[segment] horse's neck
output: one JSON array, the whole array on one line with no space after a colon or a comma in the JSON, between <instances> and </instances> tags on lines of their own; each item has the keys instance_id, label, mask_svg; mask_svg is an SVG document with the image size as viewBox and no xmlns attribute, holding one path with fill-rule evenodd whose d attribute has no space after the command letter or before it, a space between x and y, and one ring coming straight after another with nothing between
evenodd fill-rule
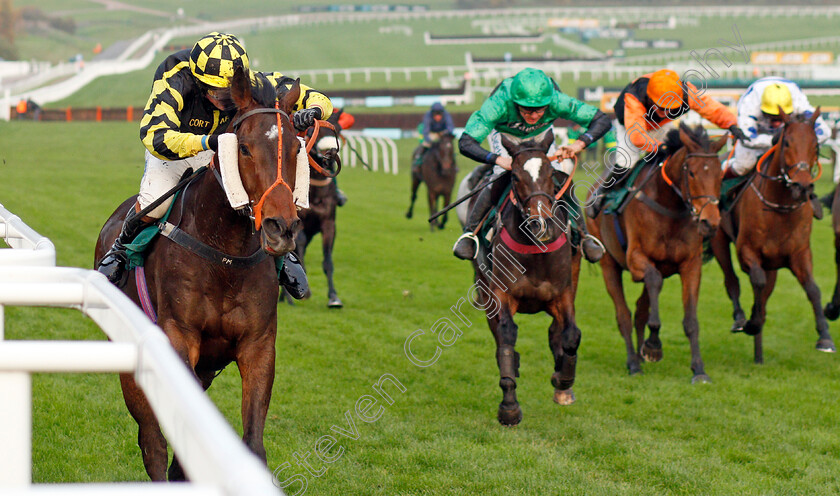
<instances>
[{"instance_id":1,"label":"horse's neck","mask_svg":"<svg viewBox=\"0 0 840 496\"><path fill-rule=\"evenodd\" d=\"M246 256L252 254L259 245L259 237L253 233L252 224L249 218L236 212L229 204L225 194L214 174L207 172L198 181L192 182L184 193L185 194L179 227L201 241L225 253L236 256Z\"/></svg>"},{"instance_id":2,"label":"horse's neck","mask_svg":"<svg viewBox=\"0 0 840 496\"><path fill-rule=\"evenodd\" d=\"M662 171L659 165L653 165L652 172L655 176L644 189L645 193L661 205L676 210L678 210L684 207L684 200L676 190L680 190L680 186L683 182L682 171L682 167L674 167L671 157L665 165L665 173L673 184L673 188L662 176Z\"/></svg>"}]
</instances>

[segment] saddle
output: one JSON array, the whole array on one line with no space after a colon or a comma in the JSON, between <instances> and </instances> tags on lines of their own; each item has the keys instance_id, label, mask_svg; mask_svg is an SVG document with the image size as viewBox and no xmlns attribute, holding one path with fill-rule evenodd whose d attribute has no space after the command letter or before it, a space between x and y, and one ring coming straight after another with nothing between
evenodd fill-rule
<instances>
[{"instance_id":1,"label":"saddle","mask_svg":"<svg viewBox=\"0 0 840 496\"><path fill-rule=\"evenodd\" d=\"M623 211L624 207L629 201L628 195L634 194L640 189L634 186L635 181L640 175L648 162L641 160L633 166L630 171L620 176L616 183L605 193L604 204L602 211L606 214L617 215Z\"/></svg>"}]
</instances>

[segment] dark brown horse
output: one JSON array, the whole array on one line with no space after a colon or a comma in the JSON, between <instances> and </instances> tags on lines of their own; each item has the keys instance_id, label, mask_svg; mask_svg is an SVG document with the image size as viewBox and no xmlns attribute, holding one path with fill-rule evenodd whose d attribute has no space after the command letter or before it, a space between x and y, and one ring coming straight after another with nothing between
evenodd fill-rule
<instances>
[{"instance_id":1,"label":"dark brown horse","mask_svg":"<svg viewBox=\"0 0 840 496\"><path fill-rule=\"evenodd\" d=\"M237 69L232 81L231 93L238 110L232 128L238 139L239 171L256 220L234 211L214 174L207 172L191 183L175 202L169 222L225 258L215 263L163 237L157 237L146 253L145 272L149 296L157 315L157 321L178 353L206 390L215 376L231 362L236 362L242 379L243 442L262 460L266 460L263 432L274 379L277 318L278 279L272 256L284 254L294 249L294 237L300 225L292 195L296 174L296 156L300 146L288 116L299 95L298 83L279 100L279 108L275 109L276 94L269 83L252 87L247 73ZM120 375L125 404L139 426L138 440L146 470L152 480L161 481L167 476L167 444L148 401L129 373ZM103 227L96 245L95 260L100 260L117 235L127 210L134 207L135 196L119 206ZM130 276L124 292L140 305L136 279ZM168 471L169 480L185 479L176 456Z\"/></svg>"},{"instance_id":2,"label":"dark brown horse","mask_svg":"<svg viewBox=\"0 0 840 496\"><path fill-rule=\"evenodd\" d=\"M721 180L721 169L717 154L726 141L726 136L712 143L701 127L693 130L681 123L679 130L679 142L683 145L661 166L653 160L646 164L633 185L633 197L619 215L602 213L594 219L587 219L590 232L604 243L608 253L600 261L607 290L614 302L619 330L626 344L628 371L632 374L642 372L640 360L659 361L663 356L660 336L659 297L665 277L680 274L684 312L683 327L691 347L692 382L708 382L700 352L697 306L702 264L702 240L714 232L720 221L718 202ZM644 288L636 304L635 323L637 345L633 346L631 314L623 292L622 273L625 269L629 271L634 282L644 282ZM669 147L676 147L675 134L668 136ZM649 338L644 339L645 325L650 329Z\"/></svg>"},{"instance_id":3,"label":"dark brown horse","mask_svg":"<svg viewBox=\"0 0 840 496\"><path fill-rule=\"evenodd\" d=\"M417 195L417 190L421 182L426 183L430 217L438 212L438 201L442 198L442 207L450 204L451 194L455 184L456 168L455 157L454 136L449 133L441 133L439 139L433 143L429 150L425 152L419 174L412 174L412 181L410 206L406 214L406 218L412 218L414 205ZM439 229L443 229L447 221L447 213L430 223L430 229L433 231L436 224Z\"/></svg>"},{"instance_id":4,"label":"dark brown horse","mask_svg":"<svg viewBox=\"0 0 840 496\"><path fill-rule=\"evenodd\" d=\"M333 279L334 267L332 256L336 233L337 187L334 178L325 176L312 167L310 173L309 208L300 210L298 214L301 220L302 228L297 234L295 252L303 265L306 250L309 244L319 232L322 237L322 248L323 256L322 267L327 279L328 287L328 308L340 308L344 305L337 295ZM341 110L333 113L327 121L335 126L335 131L325 127L321 128L317 141L310 154L324 169L334 170L338 154L338 143L337 138L341 130L338 122ZM287 302L292 303L291 298L286 294ZM309 298L312 293L308 292L303 298Z\"/></svg>"},{"instance_id":5,"label":"dark brown horse","mask_svg":"<svg viewBox=\"0 0 840 496\"><path fill-rule=\"evenodd\" d=\"M776 144L768 153L768 160L759 160L754 177L744 193L726 217L712 244L713 252L724 273L727 292L733 304L734 332L742 331L754 337L754 358L756 363L763 363L762 332L766 314L766 303L775 286L778 268L789 268L802 286L813 308L819 337L816 346L819 351L836 352L821 305L820 291L814 280L810 242L813 213L808 194L813 190L814 168L818 166L818 145L814 124L820 113L819 109L808 119L781 114L785 120ZM730 242L734 242L741 269L748 274L753 288L754 302L750 319L746 321L744 312L740 305L740 285L734 271L729 248Z\"/></svg>"},{"instance_id":6,"label":"dark brown horse","mask_svg":"<svg viewBox=\"0 0 840 496\"><path fill-rule=\"evenodd\" d=\"M572 388L575 379L576 355L582 334L575 321L574 301L580 267L580 254L574 255L567 239L567 213L555 199L552 167L546 153L554 138L548 135L542 143L526 142L515 146L503 137L502 144L512 154L511 191L493 227L495 233L491 245L492 274L482 256L474 262L476 284L490 293L485 299L487 321L496 341L496 354L503 397L498 410L498 421L504 425L516 425L522 420L522 412L516 397L516 381L519 365L519 355L515 350L518 328L512 317L519 313L547 312L553 319L548 331L549 345L555 364L551 382L555 389L554 401L565 406L576 401Z\"/></svg>"}]
</instances>

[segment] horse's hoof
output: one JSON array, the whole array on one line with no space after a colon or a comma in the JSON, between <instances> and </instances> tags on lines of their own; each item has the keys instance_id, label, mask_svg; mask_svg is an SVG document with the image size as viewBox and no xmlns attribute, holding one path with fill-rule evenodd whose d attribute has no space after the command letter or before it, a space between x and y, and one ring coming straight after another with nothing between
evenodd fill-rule
<instances>
[{"instance_id":1,"label":"horse's hoof","mask_svg":"<svg viewBox=\"0 0 840 496\"><path fill-rule=\"evenodd\" d=\"M406 212L405 216L407 219L411 219L413 217L413 213L411 212Z\"/></svg>"},{"instance_id":2,"label":"horse's hoof","mask_svg":"<svg viewBox=\"0 0 840 496\"><path fill-rule=\"evenodd\" d=\"M635 375L639 375L643 374L643 371L639 363L635 363L633 364L629 364L627 368L628 368L628 372L631 376Z\"/></svg>"},{"instance_id":3,"label":"horse's hoof","mask_svg":"<svg viewBox=\"0 0 840 496\"><path fill-rule=\"evenodd\" d=\"M712 381L710 377L708 375L704 374L698 374L694 376L693 377L691 381L692 384L710 384Z\"/></svg>"},{"instance_id":4,"label":"horse's hoof","mask_svg":"<svg viewBox=\"0 0 840 496\"><path fill-rule=\"evenodd\" d=\"M737 333L744 332L744 328L746 324L746 320L736 320L735 322L734 320L732 327L730 331L732 333Z\"/></svg>"},{"instance_id":5,"label":"horse's hoof","mask_svg":"<svg viewBox=\"0 0 840 496\"><path fill-rule=\"evenodd\" d=\"M831 339L819 339L816 345L816 350L831 353L836 353L836 347Z\"/></svg>"},{"instance_id":6,"label":"horse's hoof","mask_svg":"<svg viewBox=\"0 0 840 496\"><path fill-rule=\"evenodd\" d=\"M521 422L522 418L522 412L520 406L517 404L513 409L509 409L505 408L500 404L497 417L500 424L511 427L517 425Z\"/></svg>"},{"instance_id":7,"label":"horse's hoof","mask_svg":"<svg viewBox=\"0 0 840 496\"><path fill-rule=\"evenodd\" d=\"M830 301L824 308L824 314L827 319L833 321L840 317L840 305L836 305Z\"/></svg>"},{"instance_id":8,"label":"horse's hoof","mask_svg":"<svg viewBox=\"0 0 840 496\"><path fill-rule=\"evenodd\" d=\"M443 230L445 227L446 226L442 224L438 224L438 226L437 226L439 230Z\"/></svg>"},{"instance_id":9,"label":"horse's hoof","mask_svg":"<svg viewBox=\"0 0 840 496\"><path fill-rule=\"evenodd\" d=\"M657 362L662 360L663 356L663 352L661 348L654 348L649 345L646 340L643 346L641 354L645 361L650 362Z\"/></svg>"},{"instance_id":10,"label":"horse's hoof","mask_svg":"<svg viewBox=\"0 0 840 496\"><path fill-rule=\"evenodd\" d=\"M328 308L342 308L343 304L341 300L337 297L334 297L329 299L328 304L327 303Z\"/></svg>"},{"instance_id":11,"label":"horse's hoof","mask_svg":"<svg viewBox=\"0 0 840 496\"><path fill-rule=\"evenodd\" d=\"M751 336L755 336L761 333L762 330L760 325L756 324L751 320L745 323L743 328L743 332Z\"/></svg>"},{"instance_id":12,"label":"horse's hoof","mask_svg":"<svg viewBox=\"0 0 840 496\"><path fill-rule=\"evenodd\" d=\"M553 401L558 404L566 406L575 403L576 399L575 395L571 387L570 389L563 390L555 389Z\"/></svg>"}]
</instances>

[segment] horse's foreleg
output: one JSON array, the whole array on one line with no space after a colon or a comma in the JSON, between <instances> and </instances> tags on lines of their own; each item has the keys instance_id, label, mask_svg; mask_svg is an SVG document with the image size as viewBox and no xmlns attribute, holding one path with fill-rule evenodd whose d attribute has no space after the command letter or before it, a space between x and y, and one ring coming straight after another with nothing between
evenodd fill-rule
<instances>
[{"instance_id":1,"label":"horse's foreleg","mask_svg":"<svg viewBox=\"0 0 840 496\"><path fill-rule=\"evenodd\" d=\"M622 269L614 259L607 254L600 261L603 276L607 291L614 303L617 324L622 337L626 343L627 360L626 365L630 374L640 373L642 371L639 360L639 357L633 345L631 331L631 314L624 295L622 277Z\"/></svg>"},{"instance_id":2,"label":"horse's foreleg","mask_svg":"<svg viewBox=\"0 0 840 496\"><path fill-rule=\"evenodd\" d=\"M496 298L501 302L498 327L499 341L497 348L497 361L500 372L500 380L499 385L503 393L503 399L499 406L497 418L501 424L511 426L516 425L522 420L522 412L516 398L516 377L518 377L519 355L515 350L518 328L513 319L516 309L516 302L499 289L495 294Z\"/></svg>"},{"instance_id":3,"label":"horse's foreleg","mask_svg":"<svg viewBox=\"0 0 840 496\"><path fill-rule=\"evenodd\" d=\"M549 345L555 361L555 371L551 378L551 382L555 389L554 396L554 402L563 405L569 405L575 402L575 397L572 387L574 383L576 372L577 350L579 346L581 337L581 331L576 325L573 312L573 302L574 296L570 287L564 295L551 303L547 309L554 319L549 329Z\"/></svg>"},{"instance_id":4,"label":"horse's foreleg","mask_svg":"<svg viewBox=\"0 0 840 496\"><path fill-rule=\"evenodd\" d=\"M639 297L636 302L636 306L634 316L634 327L636 332L637 344L636 350L639 356L648 361L654 362L662 359L662 354L660 348L658 356L654 350L648 350L647 356L642 357L642 347L645 341L645 331L650 313L650 301L647 289L644 285Z\"/></svg>"},{"instance_id":5,"label":"horse's foreleg","mask_svg":"<svg viewBox=\"0 0 840 496\"><path fill-rule=\"evenodd\" d=\"M811 255L810 248L799 255L791 258L791 270L805 291L814 311L816 322L816 327L819 337L816 346L817 350L828 352L835 352L836 348L830 335L827 322L821 306L821 296L819 288L814 281Z\"/></svg>"},{"instance_id":6,"label":"horse's foreleg","mask_svg":"<svg viewBox=\"0 0 840 496\"><path fill-rule=\"evenodd\" d=\"M635 280L642 280L648 293L649 305L649 313L647 323L650 332L649 336L644 342L641 348L642 356L648 361L657 361L662 359L662 346L659 336L661 325L659 310L659 297L663 284L663 279L661 273L645 255L636 250L628 258L629 269Z\"/></svg>"},{"instance_id":7,"label":"horse's foreleg","mask_svg":"<svg viewBox=\"0 0 840 496\"><path fill-rule=\"evenodd\" d=\"M174 350L185 363L190 371L194 374L201 385L206 390L212 380L199 377L195 370L197 364L200 356L200 343L196 334L187 329L183 329L172 321L161 324L163 329L164 328ZM172 462L169 467L167 475L169 481L185 481L187 478L176 453L173 456Z\"/></svg>"},{"instance_id":8,"label":"horse's foreleg","mask_svg":"<svg viewBox=\"0 0 840 496\"><path fill-rule=\"evenodd\" d=\"M767 299L763 297L763 293L767 284L767 273L761 266L758 258L753 253L742 250L742 267L746 268L745 272L748 272L753 290L754 300L750 318L746 323L742 331L749 335L754 336L761 332L765 321L765 312L764 303Z\"/></svg>"},{"instance_id":9,"label":"horse's foreleg","mask_svg":"<svg viewBox=\"0 0 840 496\"><path fill-rule=\"evenodd\" d=\"M776 283L778 270L770 270L766 272L766 283L762 293L761 306L763 310L762 319L764 319L766 315L766 305L769 298L772 293ZM760 332L753 337L754 341L754 362L758 364L763 364L763 332Z\"/></svg>"},{"instance_id":10,"label":"horse's foreleg","mask_svg":"<svg viewBox=\"0 0 840 496\"><path fill-rule=\"evenodd\" d=\"M699 324L697 314L697 306L701 277L702 259L698 256L681 265L679 270L682 286L682 295L684 311L683 327L690 344L691 356L691 367L693 374L692 383L707 383L712 381L704 370L704 365L701 355L699 343Z\"/></svg>"},{"instance_id":11,"label":"horse's foreleg","mask_svg":"<svg viewBox=\"0 0 840 496\"><path fill-rule=\"evenodd\" d=\"M119 376L125 403L131 415L138 424L138 446L140 447L144 466L147 473L152 481L166 481L166 472L168 459L167 444L154 413L145 396L134 380L133 375L124 373Z\"/></svg>"},{"instance_id":12,"label":"horse's foreleg","mask_svg":"<svg viewBox=\"0 0 840 496\"><path fill-rule=\"evenodd\" d=\"M406 213L406 218L412 218L413 214L413 210L414 204L416 200L417 194L417 190L422 180L416 174L412 173L412 179L411 192L410 205L408 210Z\"/></svg>"},{"instance_id":13,"label":"horse's foreleg","mask_svg":"<svg viewBox=\"0 0 840 496\"><path fill-rule=\"evenodd\" d=\"M824 313L827 319L832 320L836 320L840 315L840 210L833 213L835 235L835 239L834 243L835 251L836 281L831 301L827 303L824 309ZM838 192L835 190L835 199L839 197Z\"/></svg>"},{"instance_id":14,"label":"horse's foreleg","mask_svg":"<svg viewBox=\"0 0 840 496\"><path fill-rule=\"evenodd\" d=\"M724 274L724 282L727 293L733 305L733 324L731 332L741 332L746 322L746 316L740 304L740 284L732 263L729 239L721 227L719 228L711 241L711 247L714 255Z\"/></svg>"},{"instance_id":15,"label":"horse's foreleg","mask_svg":"<svg viewBox=\"0 0 840 496\"><path fill-rule=\"evenodd\" d=\"M429 208L429 215L430 217L437 213L437 195L427 183L427 196ZM435 227L440 225L441 220L437 219L434 221L429 223L430 229L433 232Z\"/></svg>"},{"instance_id":16,"label":"horse's foreleg","mask_svg":"<svg viewBox=\"0 0 840 496\"><path fill-rule=\"evenodd\" d=\"M242 401L243 441L262 461L266 463L266 453L263 442L263 434L274 380L275 364L275 346L276 324L272 324L267 330L254 340L240 344L236 359L242 380Z\"/></svg>"},{"instance_id":17,"label":"horse's foreleg","mask_svg":"<svg viewBox=\"0 0 840 496\"><path fill-rule=\"evenodd\" d=\"M331 308L339 308L343 306L342 301L338 298L333 279L334 267L332 256L336 231L335 220L330 220L322 224L322 242L323 258L322 267L327 279L328 287L328 302L327 306Z\"/></svg>"}]
</instances>

